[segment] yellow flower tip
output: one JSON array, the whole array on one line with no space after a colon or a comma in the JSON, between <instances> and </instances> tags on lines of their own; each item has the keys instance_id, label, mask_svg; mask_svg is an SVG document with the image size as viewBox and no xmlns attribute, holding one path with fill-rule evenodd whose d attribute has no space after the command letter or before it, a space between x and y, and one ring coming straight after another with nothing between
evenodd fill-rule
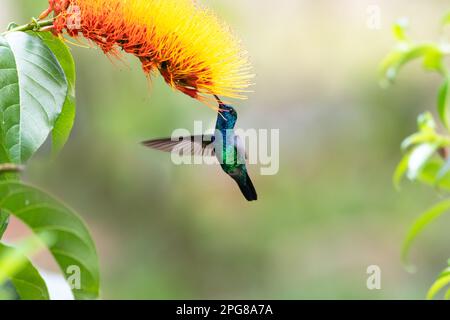
<instances>
[{"instance_id":1,"label":"yellow flower tip","mask_svg":"<svg viewBox=\"0 0 450 320\"><path fill-rule=\"evenodd\" d=\"M220 21L214 13L190 0L49 0L50 8L43 15L53 11L56 17L54 26L55 32L60 34L65 31L73 37L82 35L96 44L108 55L118 56L120 49L139 58L146 75L158 70L169 85L190 96L204 102L208 101L207 95L217 95L232 98L244 99L253 78L247 54L241 47L240 43L227 25Z\"/></svg>"}]
</instances>

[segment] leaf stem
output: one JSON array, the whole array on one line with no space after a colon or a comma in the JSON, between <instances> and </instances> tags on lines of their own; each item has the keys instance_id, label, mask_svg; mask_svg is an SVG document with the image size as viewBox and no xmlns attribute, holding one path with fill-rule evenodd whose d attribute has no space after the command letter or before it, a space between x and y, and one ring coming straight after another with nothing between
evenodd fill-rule
<instances>
[{"instance_id":1,"label":"leaf stem","mask_svg":"<svg viewBox=\"0 0 450 320\"><path fill-rule=\"evenodd\" d=\"M41 29L45 27L52 26L54 22L54 20L53 19L43 20L41 21L34 18L33 18L31 22L27 24L15 27L9 30L4 32L1 34L2 36L12 32L36 31L40 31Z\"/></svg>"},{"instance_id":2,"label":"leaf stem","mask_svg":"<svg viewBox=\"0 0 450 320\"><path fill-rule=\"evenodd\" d=\"M24 170L24 166L22 165L15 164L11 163L2 163L4 164L0 164L0 173L7 172L20 172Z\"/></svg>"}]
</instances>

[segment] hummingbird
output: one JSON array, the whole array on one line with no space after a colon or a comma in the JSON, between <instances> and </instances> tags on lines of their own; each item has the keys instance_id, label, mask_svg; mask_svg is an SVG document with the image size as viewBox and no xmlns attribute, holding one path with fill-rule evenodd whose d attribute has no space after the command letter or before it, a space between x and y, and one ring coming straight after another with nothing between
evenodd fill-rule
<instances>
[{"instance_id":1,"label":"hummingbird","mask_svg":"<svg viewBox=\"0 0 450 320\"><path fill-rule=\"evenodd\" d=\"M237 120L237 112L232 106L224 103L216 96L215 97L219 104L219 109L216 124L215 133L212 135L207 135L184 137L178 141L174 141L170 138L156 139L143 142L143 145L150 148L166 152L172 152L176 150L181 150L186 151L192 155L215 156L220 164L223 171L228 175L236 182L247 201L257 201L257 193L249 175L246 165L246 152L242 142L239 136L235 135L234 130Z\"/></svg>"}]
</instances>

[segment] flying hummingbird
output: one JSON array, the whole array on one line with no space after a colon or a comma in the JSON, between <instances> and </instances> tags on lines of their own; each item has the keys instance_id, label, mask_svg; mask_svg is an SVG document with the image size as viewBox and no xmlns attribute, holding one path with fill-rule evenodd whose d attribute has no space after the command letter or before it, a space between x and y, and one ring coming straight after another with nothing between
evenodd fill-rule
<instances>
[{"instance_id":1,"label":"flying hummingbird","mask_svg":"<svg viewBox=\"0 0 450 320\"><path fill-rule=\"evenodd\" d=\"M192 155L215 156L219 162L224 172L235 180L245 198L249 201L253 201L257 200L257 194L254 186L249 176L246 166L246 152L240 138L234 134L234 130L237 120L237 113L233 107L225 104L216 96L220 109L218 113L216 124L216 129L214 135L206 135L185 137L178 141L174 141L170 138L158 139L143 142L143 145L160 151L169 152L180 150L186 151Z\"/></svg>"}]
</instances>

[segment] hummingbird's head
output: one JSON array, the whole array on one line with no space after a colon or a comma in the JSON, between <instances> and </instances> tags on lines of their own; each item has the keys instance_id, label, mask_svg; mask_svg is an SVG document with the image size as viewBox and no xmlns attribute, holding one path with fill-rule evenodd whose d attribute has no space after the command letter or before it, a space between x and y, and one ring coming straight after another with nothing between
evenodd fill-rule
<instances>
[{"instance_id":1,"label":"hummingbird's head","mask_svg":"<svg viewBox=\"0 0 450 320\"><path fill-rule=\"evenodd\" d=\"M225 128L234 128L235 125L237 120L237 113L235 109L231 106L229 105L222 104L221 103L218 117L218 121L221 122L221 126Z\"/></svg>"},{"instance_id":2,"label":"hummingbird's head","mask_svg":"<svg viewBox=\"0 0 450 320\"><path fill-rule=\"evenodd\" d=\"M215 96L215 97L219 105L219 110L217 126L221 128L234 128L235 125L237 120L237 113L235 109L230 105L223 103L221 99L216 95Z\"/></svg>"},{"instance_id":3,"label":"hummingbird's head","mask_svg":"<svg viewBox=\"0 0 450 320\"><path fill-rule=\"evenodd\" d=\"M221 103L219 112L226 117L227 117L227 115L232 117L237 118L237 113L235 109L232 106L224 104L222 104Z\"/></svg>"}]
</instances>

